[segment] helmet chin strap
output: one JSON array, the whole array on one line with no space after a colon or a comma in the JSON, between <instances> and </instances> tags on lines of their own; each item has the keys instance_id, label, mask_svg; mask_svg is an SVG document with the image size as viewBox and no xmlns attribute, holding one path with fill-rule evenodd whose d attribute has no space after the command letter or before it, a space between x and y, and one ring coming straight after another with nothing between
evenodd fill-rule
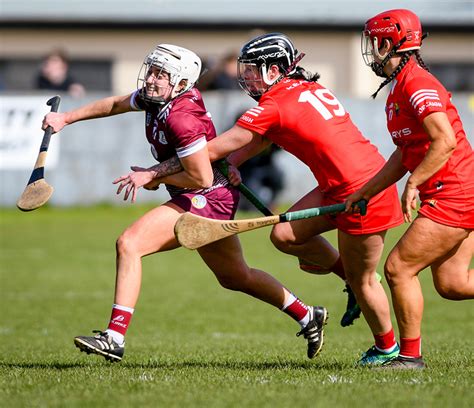
<instances>
[{"instance_id":1,"label":"helmet chin strap","mask_svg":"<svg viewBox=\"0 0 474 408\"><path fill-rule=\"evenodd\" d=\"M394 55L402 45L407 39L405 36L398 44L394 46L390 52L384 58L381 63L373 62L370 64L371 68L376 75L380 77L387 78L388 78L388 76L384 71L383 69L388 62ZM374 46L377 47L376 43ZM377 52L378 54L378 49Z\"/></svg>"}]
</instances>

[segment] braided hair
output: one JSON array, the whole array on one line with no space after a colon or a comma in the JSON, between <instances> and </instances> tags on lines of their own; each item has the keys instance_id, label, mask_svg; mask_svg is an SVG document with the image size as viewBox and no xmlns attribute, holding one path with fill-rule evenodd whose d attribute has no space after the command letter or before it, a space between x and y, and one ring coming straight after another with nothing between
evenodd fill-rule
<instances>
[{"instance_id":1,"label":"braided hair","mask_svg":"<svg viewBox=\"0 0 474 408\"><path fill-rule=\"evenodd\" d=\"M320 77L320 73L312 73L297 65L296 70L293 74L291 74L286 77L293 79L302 79L311 82L317 82Z\"/></svg>"},{"instance_id":2,"label":"braided hair","mask_svg":"<svg viewBox=\"0 0 474 408\"><path fill-rule=\"evenodd\" d=\"M419 50L416 50L414 53L417 60L418 64L419 65L424 69L429 72L430 72L429 68L428 67L425 63L421 56L421 54Z\"/></svg>"},{"instance_id":3,"label":"braided hair","mask_svg":"<svg viewBox=\"0 0 474 408\"><path fill-rule=\"evenodd\" d=\"M384 80L374 94L371 95L372 98L375 99L380 90L392 81L401 71L408 62L413 54L415 52L413 51L406 51L408 52L404 52L401 60L399 64L389 77Z\"/></svg>"},{"instance_id":4,"label":"braided hair","mask_svg":"<svg viewBox=\"0 0 474 408\"><path fill-rule=\"evenodd\" d=\"M370 96L375 99L377 95L381 89L392 81L401 71L408 62L413 54L414 55L419 65L424 69L429 72L431 72L422 58L419 50L408 51L404 52L401 60L399 64L392 74L384 81L380 85L376 92Z\"/></svg>"}]
</instances>

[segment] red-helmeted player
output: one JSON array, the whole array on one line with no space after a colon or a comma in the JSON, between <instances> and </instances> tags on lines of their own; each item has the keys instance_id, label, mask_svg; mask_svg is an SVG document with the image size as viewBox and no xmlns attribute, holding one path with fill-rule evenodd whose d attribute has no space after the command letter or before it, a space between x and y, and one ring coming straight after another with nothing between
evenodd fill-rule
<instances>
[{"instance_id":1,"label":"red-helmeted player","mask_svg":"<svg viewBox=\"0 0 474 408\"><path fill-rule=\"evenodd\" d=\"M461 120L451 100L451 95L428 70L419 53L423 37L420 19L410 10L398 9L378 14L366 22L362 39L362 51L365 61L377 75L386 78L374 95L384 86L391 83L386 105L387 126L393 141L397 148L381 171L357 192L349 197L347 205L348 212L351 204L362 198L369 200L410 172L402 197L402 208L406 222L412 222L411 210L416 208L416 197L418 191L421 203L419 214L391 252L385 264L385 274L391 289L394 308L400 332L400 355L395 359L383 365L388 368L424 368L425 364L421 356L421 323L423 311L423 298L418 276L420 271L430 265L435 286L440 295L449 299L457 300L474 298L474 270L468 269L474 250L474 155L463 128Z\"/></svg>"},{"instance_id":2,"label":"red-helmeted player","mask_svg":"<svg viewBox=\"0 0 474 408\"><path fill-rule=\"evenodd\" d=\"M255 38L243 46L238 61L240 85L259 105L245 112L233 127L209 143L209 152L212 161L230 154L229 161L237 166L274 143L291 153L310 167L319 185L291 207L291 211L340 202L363 185L384 166L385 161L379 152L359 131L342 105L331 91L316 82L320 75L312 75L297 65L301 57L288 37L280 33L270 33ZM376 268L382 254L386 230L403 222L396 186L392 186L371 200L366 217L348 213L280 224L273 228L271 238L275 246L283 252L298 256L302 270L318 274L333 272L348 282L354 293L375 338L375 344L360 358L359 365L378 365L398 355L398 347L394 336L387 297L376 277ZM338 229L339 253L320 234L333 229ZM164 163L152 169L157 176L174 167L171 163Z\"/></svg>"},{"instance_id":3,"label":"red-helmeted player","mask_svg":"<svg viewBox=\"0 0 474 408\"><path fill-rule=\"evenodd\" d=\"M155 253L174 249L180 246L174 235L174 226L180 215L187 211L206 217L225 220L232 219L237 209L239 193L210 161L207 146L216 135L215 129L198 90L193 87L199 77L201 69L201 60L195 53L182 47L162 43L146 57L139 78L139 89L132 94L102 99L69 112L48 114L43 121L43 129L51 125L56 133L67 125L83 120L114 115L132 111L145 111L146 137L155 158L160 161L176 156L183 168L182 172L153 181L165 184L171 196L169 201L147 212L123 232L117 242L117 269L114 303L108 328L94 336L77 336L73 341L83 352L99 354L112 361L120 361L124 353L124 339L140 292L142 271L140 258ZM244 259L238 236L232 236L201 248L197 251L224 288L243 292L278 308L299 323L301 330L297 333L307 339L307 356L312 359L319 353L323 344L323 327L327 319L327 310L320 306L307 306L273 277L265 272L248 266ZM125 188L124 199L135 201L137 189L153 180L152 173L138 167L132 167L133 172L113 181L119 185L117 195ZM187 330L184 318L183 331Z\"/></svg>"}]
</instances>

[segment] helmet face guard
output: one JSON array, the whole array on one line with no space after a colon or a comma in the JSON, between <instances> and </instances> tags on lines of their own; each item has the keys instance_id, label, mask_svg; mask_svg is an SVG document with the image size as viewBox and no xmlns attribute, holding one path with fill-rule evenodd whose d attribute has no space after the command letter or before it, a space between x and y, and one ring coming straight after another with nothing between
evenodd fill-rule
<instances>
[{"instance_id":1,"label":"helmet face guard","mask_svg":"<svg viewBox=\"0 0 474 408\"><path fill-rule=\"evenodd\" d=\"M378 45L378 39L376 38L372 39L364 30L361 37L361 53L365 64L370 67L377 76L384 77L388 77L383 70L384 67L392 56L396 53L397 49L394 47L391 51L386 53L382 55L379 51L382 45L382 44ZM380 63L376 61L376 57L381 61Z\"/></svg>"},{"instance_id":2,"label":"helmet face guard","mask_svg":"<svg viewBox=\"0 0 474 408\"><path fill-rule=\"evenodd\" d=\"M243 46L237 61L238 67L238 81L240 86L249 96L258 101L263 94L273 85L285 76L294 72L296 68L294 64L297 52L289 38L285 35L280 33L270 33L255 38L247 43ZM270 68L275 65L278 67L281 75L271 80L268 75Z\"/></svg>"},{"instance_id":3,"label":"helmet face guard","mask_svg":"<svg viewBox=\"0 0 474 408\"><path fill-rule=\"evenodd\" d=\"M268 71L265 63L261 64L259 68L258 64L249 60L242 60L238 59L238 82L240 86L248 95L257 100L265 93L272 84L276 82L279 78L272 80L268 79Z\"/></svg>"},{"instance_id":4,"label":"helmet face guard","mask_svg":"<svg viewBox=\"0 0 474 408\"><path fill-rule=\"evenodd\" d=\"M155 50L148 54L143 63L137 79L137 86L144 100L162 106L170 100L175 98L193 87L199 77L201 69L201 60L196 54L189 50L178 46L167 44L162 44L157 46ZM159 96L157 91L150 92L147 86L147 81L154 70L153 76L157 77L163 72L167 73L169 77L169 83L171 87L170 98L166 98ZM182 89L178 88L182 85Z\"/></svg>"},{"instance_id":5,"label":"helmet face guard","mask_svg":"<svg viewBox=\"0 0 474 408\"><path fill-rule=\"evenodd\" d=\"M150 91L150 87L148 84L149 77L153 74L156 79L164 73L168 74L170 79L169 85L173 86L172 80L176 77L176 73L172 66L168 65L156 55L153 52L148 55L143 63L138 76L137 83L137 88L140 89L140 94L145 101L162 106L167 102L166 98L159 95L159 89L157 87Z\"/></svg>"}]
</instances>

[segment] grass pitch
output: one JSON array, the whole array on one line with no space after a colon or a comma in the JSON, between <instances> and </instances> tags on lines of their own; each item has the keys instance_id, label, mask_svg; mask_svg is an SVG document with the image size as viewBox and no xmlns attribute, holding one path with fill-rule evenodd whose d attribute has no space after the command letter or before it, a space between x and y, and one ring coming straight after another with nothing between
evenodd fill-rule
<instances>
[{"instance_id":1,"label":"grass pitch","mask_svg":"<svg viewBox=\"0 0 474 408\"><path fill-rule=\"evenodd\" d=\"M268 239L269 228L241 234L248 263L270 272L307 303L326 305L331 315L325 333L325 346L320 356L311 361L306 359L306 341L294 336L300 327L278 310L245 295L222 289L195 252L182 249L149 257L144 260L142 292L128 333L125 359L119 364L110 364L100 357L81 353L73 346L73 337L106 327L112 303L115 272L115 240L123 229L145 211L148 207L131 206L126 208L100 207L62 210L45 208L26 214L13 210L0 211L0 407L352 407L472 407L474 399L474 306L472 301L454 302L441 299L434 290L429 271L423 271L421 278L425 299L425 312L423 326L423 351L429 368L422 372L384 372L353 367L359 355L373 343L370 332L362 318L348 329L338 326L346 301L341 280L333 276L314 276L298 271L296 260L275 250ZM405 227L389 232L386 248L391 248ZM327 237L334 241L334 233Z\"/></svg>"}]
</instances>

